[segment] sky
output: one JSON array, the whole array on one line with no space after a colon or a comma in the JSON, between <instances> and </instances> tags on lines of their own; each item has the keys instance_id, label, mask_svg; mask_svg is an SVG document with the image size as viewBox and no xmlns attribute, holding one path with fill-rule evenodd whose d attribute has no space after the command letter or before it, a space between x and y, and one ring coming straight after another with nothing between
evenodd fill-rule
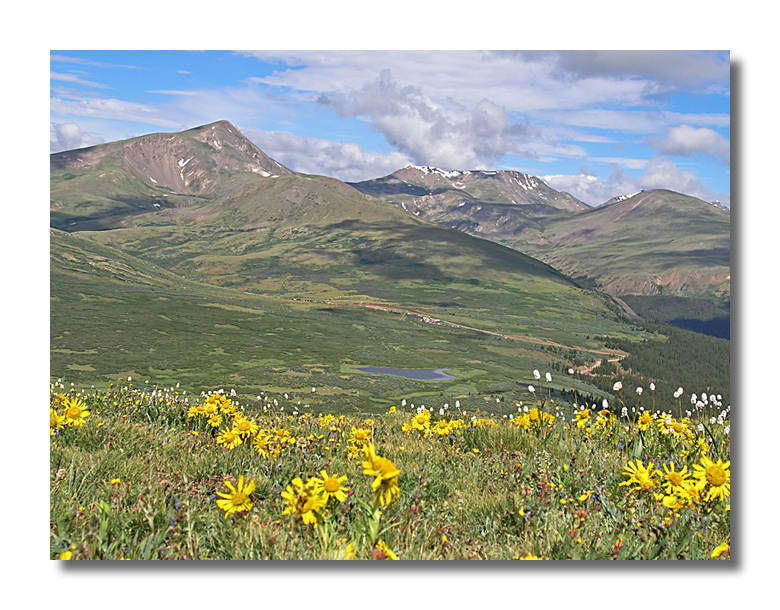
<instances>
[{"instance_id":1,"label":"sky","mask_svg":"<svg viewBox=\"0 0 780 610\"><path fill-rule=\"evenodd\" d=\"M351 183L384 176L409 165L426 165L451 170L497 169L518 171L538 176L555 189L566 191L590 205L598 205L613 197L655 188L669 189L730 206L730 53L726 51L477 51L397 51L181 51L169 50L107 51L93 50L50 50L50 153L158 132L179 131L226 118L271 157L297 172L328 175Z\"/></svg>"}]
</instances>

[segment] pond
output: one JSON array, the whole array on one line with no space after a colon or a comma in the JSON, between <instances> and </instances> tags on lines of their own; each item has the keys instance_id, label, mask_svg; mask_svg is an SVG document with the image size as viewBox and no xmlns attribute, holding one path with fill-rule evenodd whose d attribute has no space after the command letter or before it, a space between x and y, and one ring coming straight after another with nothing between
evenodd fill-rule
<instances>
[{"instance_id":1,"label":"pond","mask_svg":"<svg viewBox=\"0 0 780 610\"><path fill-rule=\"evenodd\" d=\"M448 369L400 369L369 367L356 369L363 372L385 374L399 376L410 379L419 380L424 380L447 381L454 379L456 377L443 372Z\"/></svg>"}]
</instances>

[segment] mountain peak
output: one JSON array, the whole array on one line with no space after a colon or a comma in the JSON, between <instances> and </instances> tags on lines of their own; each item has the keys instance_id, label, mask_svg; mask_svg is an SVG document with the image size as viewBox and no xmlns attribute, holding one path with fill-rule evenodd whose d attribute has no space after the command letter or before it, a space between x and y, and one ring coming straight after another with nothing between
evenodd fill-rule
<instances>
[{"instance_id":1,"label":"mountain peak","mask_svg":"<svg viewBox=\"0 0 780 610\"><path fill-rule=\"evenodd\" d=\"M484 205L522 206L535 205L551 209L578 210L588 209L586 205L567 193L556 191L538 177L516 171L504 170L449 170L431 166L416 166L412 165L399 170L385 177L353 184L357 189L423 216L440 213L443 209L455 209L472 204L480 209Z\"/></svg>"},{"instance_id":2,"label":"mountain peak","mask_svg":"<svg viewBox=\"0 0 780 610\"><path fill-rule=\"evenodd\" d=\"M97 145L89 148L52 154L51 159L52 167L80 169L103 167L108 173L118 166L126 168L148 187L168 189L174 193L184 195L199 195L209 192L231 175L250 173L262 178L296 174L269 157L227 120L220 121L178 132L149 134L126 140Z\"/></svg>"}]
</instances>

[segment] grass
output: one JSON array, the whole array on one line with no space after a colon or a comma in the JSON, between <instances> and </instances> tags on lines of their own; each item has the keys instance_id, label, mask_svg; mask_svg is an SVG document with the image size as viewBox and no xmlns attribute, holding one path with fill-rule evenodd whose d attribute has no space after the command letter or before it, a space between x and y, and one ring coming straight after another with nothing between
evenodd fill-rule
<instances>
[{"instance_id":1,"label":"grass","mask_svg":"<svg viewBox=\"0 0 780 610\"><path fill-rule=\"evenodd\" d=\"M586 420L554 402L541 401L516 408L512 418L468 410L448 396L425 408L407 401L393 405L380 415L356 414L336 416L298 405L293 399L268 395L248 405L225 393L189 395L179 388L140 388L129 380L104 390L78 391L62 382L51 386L51 405L61 417L76 403L82 424L77 427L53 419L50 440L50 558L70 552L70 559L610 559L708 559L719 549L719 559L729 558L730 520L727 470L716 466L730 461L729 409L713 404L690 413L653 413L646 429L638 412L626 416L591 411ZM316 477L338 479L344 497L317 501L323 491L309 485L296 494L295 479L304 487ZM219 443L225 430L238 428L239 417L259 426L232 450ZM696 473L712 467L710 480L684 476L680 486L668 493L668 471ZM216 501L235 496L226 481L237 491L251 485L228 513ZM365 463L367 442L384 461ZM207 405L223 419L216 428L208 423ZM550 421L539 425L538 413Z\"/></svg>"}]
</instances>

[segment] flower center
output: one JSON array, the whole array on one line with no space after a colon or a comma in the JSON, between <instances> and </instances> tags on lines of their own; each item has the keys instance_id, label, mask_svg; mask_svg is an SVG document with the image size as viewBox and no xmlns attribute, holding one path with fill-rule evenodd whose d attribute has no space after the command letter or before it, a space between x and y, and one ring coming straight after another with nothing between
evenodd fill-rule
<instances>
[{"instance_id":1,"label":"flower center","mask_svg":"<svg viewBox=\"0 0 780 610\"><path fill-rule=\"evenodd\" d=\"M231 501L234 506L240 506L244 504L247 499L246 495L240 492L238 492L232 495Z\"/></svg>"},{"instance_id":2,"label":"flower center","mask_svg":"<svg viewBox=\"0 0 780 610\"><path fill-rule=\"evenodd\" d=\"M67 411L67 416L71 419L76 419L80 418L81 414L81 410L79 406L75 405L70 407L69 407Z\"/></svg>"},{"instance_id":3,"label":"flower center","mask_svg":"<svg viewBox=\"0 0 780 610\"><path fill-rule=\"evenodd\" d=\"M676 472L671 472L668 477L668 480L672 485L677 486L682 486L683 480L681 474Z\"/></svg>"},{"instance_id":4,"label":"flower center","mask_svg":"<svg viewBox=\"0 0 780 610\"><path fill-rule=\"evenodd\" d=\"M334 493L338 491L341 486L339 482L336 478L329 478L324 481L324 489L330 493Z\"/></svg>"},{"instance_id":5,"label":"flower center","mask_svg":"<svg viewBox=\"0 0 780 610\"><path fill-rule=\"evenodd\" d=\"M723 485L727 480L725 471L720 465L713 464L707 468L705 475L707 481L713 486L717 487Z\"/></svg>"},{"instance_id":6,"label":"flower center","mask_svg":"<svg viewBox=\"0 0 780 610\"><path fill-rule=\"evenodd\" d=\"M380 474L383 478L387 478L387 473L395 470L394 464L390 460L381 457L377 457L373 462L372 466L375 471Z\"/></svg>"}]
</instances>

